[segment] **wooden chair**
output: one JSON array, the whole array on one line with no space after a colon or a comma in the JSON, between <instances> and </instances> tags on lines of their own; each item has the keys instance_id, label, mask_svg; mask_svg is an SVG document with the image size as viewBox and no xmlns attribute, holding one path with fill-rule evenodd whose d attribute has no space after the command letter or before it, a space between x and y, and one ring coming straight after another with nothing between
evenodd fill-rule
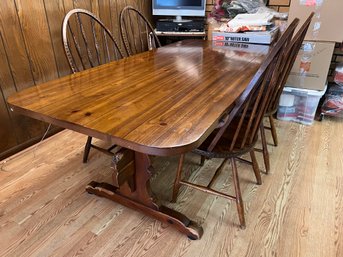
<instances>
[{"instance_id":1,"label":"wooden chair","mask_svg":"<svg viewBox=\"0 0 343 257\"><path fill-rule=\"evenodd\" d=\"M120 48L117 41L112 34L106 27L103 22L92 13L83 9L73 9L67 13L63 21L62 28L62 38L65 52L68 62L73 73L123 58L124 54ZM86 163L89 155L90 149L93 148L105 153L112 155L116 146L111 146L110 148L106 149L100 147L92 144L92 137L89 136L86 143L84 151L83 162Z\"/></svg>"},{"instance_id":2,"label":"wooden chair","mask_svg":"<svg viewBox=\"0 0 343 257\"><path fill-rule=\"evenodd\" d=\"M264 116L269 118L270 127L265 127L262 121L260 129L261 134L262 148L265 166L267 173L270 169L270 165L269 156L265 134L265 129L270 129L272 134L273 141L275 146L277 146L278 142L276 130L273 116L277 111L280 97L289 75L303 41L308 29L312 19L314 13L311 13L302 26L293 38L291 42L287 43L282 59L283 64L281 68L281 73L276 86L275 90L272 95L268 104L267 110Z\"/></svg>"},{"instance_id":3,"label":"wooden chair","mask_svg":"<svg viewBox=\"0 0 343 257\"><path fill-rule=\"evenodd\" d=\"M186 185L193 188L231 200L236 202L241 227L245 228L244 208L240 188L236 164L236 160L242 155L246 153L250 154L255 175L258 185L262 182L259 168L254 153L254 146L257 140L259 128L266 110L268 101L275 87L280 71L282 56L285 45L292 36L294 30L298 23L298 19L294 19L296 20L290 25L291 29L287 30L273 48L252 79L245 90L235 103L221 127L214 130L206 140L193 152L207 158L223 158L224 161L216 171L207 186L198 185L181 179L182 168L185 154L181 155L174 184L172 201L176 201L179 189L181 185ZM235 195L231 195L220 192L210 188L228 160L230 161L232 170Z\"/></svg>"},{"instance_id":4,"label":"wooden chair","mask_svg":"<svg viewBox=\"0 0 343 257\"><path fill-rule=\"evenodd\" d=\"M120 29L125 48L129 56L153 49L161 46L160 42L151 24L143 14L138 10L131 6L127 6L120 12Z\"/></svg>"}]
</instances>

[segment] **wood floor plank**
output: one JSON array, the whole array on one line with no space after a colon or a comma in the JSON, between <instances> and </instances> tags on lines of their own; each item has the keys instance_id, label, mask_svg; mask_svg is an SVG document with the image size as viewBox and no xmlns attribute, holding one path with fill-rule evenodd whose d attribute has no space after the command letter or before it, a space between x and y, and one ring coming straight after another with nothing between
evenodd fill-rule
<instances>
[{"instance_id":1,"label":"wood floor plank","mask_svg":"<svg viewBox=\"0 0 343 257\"><path fill-rule=\"evenodd\" d=\"M248 227L242 231L238 226L238 218L235 204L225 199L208 195L182 186L177 203L169 203L178 157L153 157L154 172L152 179L152 189L162 200L168 206L184 213L203 226L205 232L201 240L192 241L169 226L108 200L87 194L83 189L90 180L111 180L110 167L110 158L92 150L89 163L83 164L81 158L86 137L66 130L42 142L37 148L33 147L0 162L0 256L171 256L175 257L214 256L343 256L343 175L343 138L340 134L343 128L343 122L328 118L321 122L315 122L313 126L307 126L285 122L277 122L279 141L279 147L270 146L271 174L262 175L263 182L261 186L256 185L251 166L238 162L238 168ZM206 183L215 168L220 164L219 160L206 161L204 167L199 166L199 157L188 153L184 167L184 175L191 181ZM226 165L215 184L216 189L227 192L233 192L230 165ZM256 154L262 170L263 168L262 154ZM267 141L272 143L271 136L267 132Z\"/></svg>"},{"instance_id":2,"label":"wood floor plank","mask_svg":"<svg viewBox=\"0 0 343 257\"><path fill-rule=\"evenodd\" d=\"M342 176L337 178L335 197L335 228L334 232L335 234L334 241L336 256L342 256L343 254L343 229L342 231L343 223L343 218L342 214L343 208L343 180Z\"/></svg>"},{"instance_id":3,"label":"wood floor plank","mask_svg":"<svg viewBox=\"0 0 343 257\"><path fill-rule=\"evenodd\" d=\"M274 244L277 240L281 221L282 223L282 214L284 210L285 199L287 199L288 186L291 173L289 169L289 162L294 166L297 161L294 162L295 153L292 153L296 147L288 144L287 152L283 152L283 155L286 155L289 160L282 158L282 155L276 151L274 155L275 159L274 158L271 164L271 174L263 177L263 184L256 193L258 195L252 204L250 212L254 213L253 218L249 219L247 226L251 228L230 241L230 245L235 245L237 240L239 243L239 247L235 247L227 250L227 255L234 256L242 254L242 256L254 256L259 255L263 256L269 254L269 250L273 249ZM295 129L294 131L290 125L287 131L280 131L283 136L280 141L288 141L289 138L297 138ZM283 165L280 166L279 161L281 157ZM254 238L259 238L262 240L251 240ZM268 198L264 196L268 194ZM281 146L283 142L280 143Z\"/></svg>"},{"instance_id":4,"label":"wood floor plank","mask_svg":"<svg viewBox=\"0 0 343 257\"><path fill-rule=\"evenodd\" d=\"M313 196L311 206L311 210L309 222L309 234L310 238L308 246L309 250L314 251L313 256L335 256L335 251L333 242L334 234L335 210L335 193L336 177L332 170L327 167L329 155L334 154L330 148L330 127L324 125L321 129L322 133L318 135L321 139L316 153L314 152L317 156L317 161L313 169L313 174L314 178L313 185ZM314 242L320 238L322 242L319 244ZM312 225L316 222L316 226Z\"/></svg>"},{"instance_id":5,"label":"wood floor plank","mask_svg":"<svg viewBox=\"0 0 343 257\"><path fill-rule=\"evenodd\" d=\"M286 205L287 213L283 219L283 223L287 223L292 224L292 229L283 229L280 235L280 237L275 247L275 251L279 249L278 253L281 255L294 256L302 256L305 252L308 240L308 233L310 226L310 216L311 202L313 198L313 184L315 180L315 162L316 164L318 142L320 141L321 137L317 137L310 140L311 130L319 127L314 127L312 128L308 128L309 132L306 132L302 140L302 152L312 152L312 154L303 155L299 161L299 169L294 172L298 173L292 177L294 181L291 185L291 188ZM285 238L290 238L287 241L283 240ZM319 135L319 131L313 131ZM294 234L298 235L297 237L293 237ZM294 190L298 188L301 190Z\"/></svg>"}]
</instances>

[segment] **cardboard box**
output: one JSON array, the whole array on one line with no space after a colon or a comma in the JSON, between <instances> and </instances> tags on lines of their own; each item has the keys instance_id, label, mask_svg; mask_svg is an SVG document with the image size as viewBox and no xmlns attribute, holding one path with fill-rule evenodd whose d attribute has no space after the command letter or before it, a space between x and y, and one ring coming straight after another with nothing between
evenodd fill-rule
<instances>
[{"instance_id":1,"label":"cardboard box","mask_svg":"<svg viewBox=\"0 0 343 257\"><path fill-rule=\"evenodd\" d=\"M343 23L343 17L342 13L343 7L343 0L292 0L291 2L288 21L292 21L295 17L300 19L300 25L305 21L311 12L315 12L315 16L313 18L306 36L304 40L317 41L322 41L343 42L343 30L341 27ZM301 28L299 25L297 29Z\"/></svg>"},{"instance_id":2,"label":"cardboard box","mask_svg":"<svg viewBox=\"0 0 343 257\"><path fill-rule=\"evenodd\" d=\"M275 27L269 31L261 32L249 32L237 33L212 31L212 40L215 41L225 41L241 43L245 43L266 44L271 44L276 38L276 37L278 33L278 27Z\"/></svg>"},{"instance_id":3,"label":"cardboard box","mask_svg":"<svg viewBox=\"0 0 343 257\"><path fill-rule=\"evenodd\" d=\"M304 42L299 52L291 71L286 84L291 87L297 88L301 88L313 90L317 90L322 91L325 87L327 78L332 56L334 49L335 43L331 42L318 42L304 41Z\"/></svg>"}]
</instances>

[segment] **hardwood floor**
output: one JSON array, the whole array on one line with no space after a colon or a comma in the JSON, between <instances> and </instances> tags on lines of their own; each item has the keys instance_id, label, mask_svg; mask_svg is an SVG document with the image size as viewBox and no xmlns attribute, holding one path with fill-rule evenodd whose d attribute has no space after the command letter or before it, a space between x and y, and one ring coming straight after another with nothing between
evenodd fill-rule
<instances>
[{"instance_id":1,"label":"hardwood floor","mask_svg":"<svg viewBox=\"0 0 343 257\"><path fill-rule=\"evenodd\" d=\"M82 163L83 148L86 137L70 131L64 131L0 163L0 256L169 256L312 256L343 256L343 121L326 118L323 122L316 122L312 127L286 122L277 122L279 141L279 147L269 147L271 162L271 173L263 176L263 183L260 187L254 183L254 176L251 168L245 164L238 164L242 191L246 209L247 229L241 230L238 225L238 218L235 204L224 199L212 196L182 186L177 204L170 204L172 185L177 163L177 157L163 158L154 158L153 165L155 169L152 186L155 193L171 207L179 210L202 225L205 232L201 240L191 241L174 229L150 218L105 199L87 194L84 189L90 180L111 181L110 157L92 151L88 165ZM219 161L209 161L200 169L198 156L190 154L186 156L185 169L191 180L205 183L214 166L219 165ZM230 166L226 165L215 186L221 190L232 189ZM257 154L261 168L263 163L261 154ZM273 142L268 132L268 142Z\"/></svg>"}]
</instances>

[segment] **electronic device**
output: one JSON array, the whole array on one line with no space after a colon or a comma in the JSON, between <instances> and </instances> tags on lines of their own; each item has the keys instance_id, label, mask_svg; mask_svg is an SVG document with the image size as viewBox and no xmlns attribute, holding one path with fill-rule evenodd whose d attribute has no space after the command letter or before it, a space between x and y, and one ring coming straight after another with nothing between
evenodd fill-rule
<instances>
[{"instance_id":1,"label":"electronic device","mask_svg":"<svg viewBox=\"0 0 343 257\"><path fill-rule=\"evenodd\" d=\"M153 15L170 16L176 16L175 22L181 23L182 22L191 22L191 20L186 20L182 19L182 16L200 16L205 17L206 0L152 0Z\"/></svg>"},{"instance_id":2,"label":"electronic device","mask_svg":"<svg viewBox=\"0 0 343 257\"><path fill-rule=\"evenodd\" d=\"M194 20L187 22L174 22L173 20L165 19L161 19L156 22L156 29L157 31L170 32L203 32L204 30L204 20Z\"/></svg>"}]
</instances>

